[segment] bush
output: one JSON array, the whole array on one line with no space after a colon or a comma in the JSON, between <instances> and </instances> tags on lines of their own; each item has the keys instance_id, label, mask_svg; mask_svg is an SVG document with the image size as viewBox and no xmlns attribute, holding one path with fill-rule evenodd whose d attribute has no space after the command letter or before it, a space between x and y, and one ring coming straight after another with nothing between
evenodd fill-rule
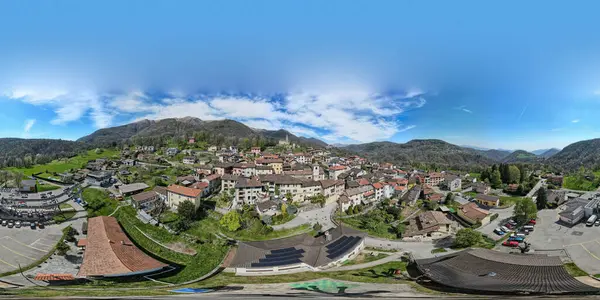
<instances>
[{"instance_id":1,"label":"bush","mask_svg":"<svg viewBox=\"0 0 600 300\"><path fill-rule=\"evenodd\" d=\"M65 256L70 249L70 248L65 242L61 242L57 244L56 248L56 252L58 255Z\"/></svg>"},{"instance_id":2,"label":"bush","mask_svg":"<svg viewBox=\"0 0 600 300\"><path fill-rule=\"evenodd\" d=\"M493 214L490 218L490 221L493 221L499 217L498 213Z\"/></svg>"},{"instance_id":3,"label":"bush","mask_svg":"<svg viewBox=\"0 0 600 300\"><path fill-rule=\"evenodd\" d=\"M464 228L466 229L461 229L456 233L456 237L454 242L454 246L458 248L465 248L474 246L478 244L482 241L483 237L482 237L481 233L478 232L470 228Z\"/></svg>"},{"instance_id":4,"label":"bush","mask_svg":"<svg viewBox=\"0 0 600 300\"><path fill-rule=\"evenodd\" d=\"M478 222L472 225L471 228L476 229L482 226L482 224L479 220Z\"/></svg>"}]
</instances>

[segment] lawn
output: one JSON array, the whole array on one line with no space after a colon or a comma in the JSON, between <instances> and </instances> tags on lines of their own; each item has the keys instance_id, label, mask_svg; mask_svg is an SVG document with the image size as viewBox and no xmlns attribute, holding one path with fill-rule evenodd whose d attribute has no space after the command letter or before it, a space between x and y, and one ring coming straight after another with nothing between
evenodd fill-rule
<instances>
[{"instance_id":1,"label":"lawn","mask_svg":"<svg viewBox=\"0 0 600 300\"><path fill-rule=\"evenodd\" d=\"M69 211L67 211L61 212L56 215L53 216L53 220L58 223L61 223L69 220L77 213L73 210Z\"/></svg>"},{"instance_id":2,"label":"lawn","mask_svg":"<svg viewBox=\"0 0 600 300\"><path fill-rule=\"evenodd\" d=\"M587 276L588 274L577 266L575 263L567 263L563 265L569 274L574 277L583 276Z\"/></svg>"},{"instance_id":3,"label":"lawn","mask_svg":"<svg viewBox=\"0 0 600 300\"><path fill-rule=\"evenodd\" d=\"M353 265L366 263L382 259L389 256L388 254L381 253L375 254L377 255L372 255L369 253L360 252L354 259L346 261L343 265Z\"/></svg>"},{"instance_id":4,"label":"lawn","mask_svg":"<svg viewBox=\"0 0 600 300\"><path fill-rule=\"evenodd\" d=\"M116 209L118 205L118 201L110 198L108 192L100 189L90 188L85 188L82 193L83 200L88 203L87 208L88 217L101 216L105 216L109 215Z\"/></svg>"},{"instance_id":5,"label":"lawn","mask_svg":"<svg viewBox=\"0 0 600 300\"><path fill-rule=\"evenodd\" d=\"M500 208L504 208L509 207L513 205L523 197L505 196L500 196Z\"/></svg>"},{"instance_id":6,"label":"lawn","mask_svg":"<svg viewBox=\"0 0 600 300\"><path fill-rule=\"evenodd\" d=\"M332 280L368 283L397 284L409 284L419 292L426 293L439 294L412 282L398 279L393 275L396 270L406 271L406 263L396 261L380 265L375 267L349 271L329 272L325 273L317 272L307 272L291 274L283 274L276 276L236 276L231 273L220 273L204 281L183 286L178 288L211 288L232 285L263 284L292 283L306 281L310 281L328 278ZM77 290L56 288L52 289L42 288L30 288L7 290L2 295L11 295L33 297L97 296L115 296L174 295L168 291L173 288L152 288L128 290L119 290L101 287L140 287L152 285L148 281L143 285L139 283L119 283L107 281L97 281L88 285L66 286L66 288L76 287L81 289Z\"/></svg>"},{"instance_id":7,"label":"lawn","mask_svg":"<svg viewBox=\"0 0 600 300\"><path fill-rule=\"evenodd\" d=\"M61 203L59 206L60 209L63 210L69 210L74 208L70 205L71 204L66 203Z\"/></svg>"},{"instance_id":8,"label":"lawn","mask_svg":"<svg viewBox=\"0 0 600 300\"><path fill-rule=\"evenodd\" d=\"M133 242L149 254L163 261L178 264L183 268L176 273L153 277L162 281L172 283L178 283L185 282L200 277L212 270L220 264L227 251L228 247L223 245L220 241L213 238L210 240L205 239L197 240L192 243L187 239L180 235L174 235L159 227L142 223L136 216L135 208L128 206L120 208L115 215L126 232ZM173 251L157 244L142 234L136 227L140 229L153 238L164 244L176 243L180 243L195 250L197 254L193 256Z\"/></svg>"},{"instance_id":9,"label":"lawn","mask_svg":"<svg viewBox=\"0 0 600 300\"><path fill-rule=\"evenodd\" d=\"M564 188L569 189L575 190L590 191L596 190L597 186L593 181L590 181L584 178L580 178L580 177L576 175L574 176L566 176L564 177L563 186Z\"/></svg>"},{"instance_id":10,"label":"lawn","mask_svg":"<svg viewBox=\"0 0 600 300\"><path fill-rule=\"evenodd\" d=\"M170 211L164 211L160 216L160 222L166 224L174 222L178 220L179 220L179 216L175 213Z\"/></svg>"},{"instance_id":11,"label":"lawn","mask_svg":"<svg viewBox=\"0 0 600 300\"><path fill-rule=\"evenodd\" d=\"M55 190L60 188L59 186L46 183L44 184L38 184L40 183L36 184L37 190L39 193L48 191Z\"/></svg>"},{"instance_id":12,"label":"lawn","mask_svg":"<svg viewBox=\"0 0 600 300\"><path fill-rule=\"evenodd\" d=\"M90 150L85 153L69 158L64 158L55 160L47 164L35 165L29 168L7 168L6 170L22 172L24 175L29 176L33 174L46 172L51 173L55 172L58 173L80 169L90 160L94 160L98 158L105 158L118 157L120 151L116 149L106 149L101 153L96 155L95 150Z\"/></svg>"},{"instance_id":13,"label":"lawn","mask_svg":"<svg viewBox=\"0 0 600 300\"><path fill-rule=\"evenodd\" d=\"M393 240L398 238L396 233L394 233L394 229L392 225L387 223L381 223L382 229L376 231L362 228L363 221L363 217L367 215L363 215L359 216L350 218L338 219L338 221L342 221L344 226L345 225L361 231L366 232L370 235L380 237L387 239L391 239Z\"/></svg>"}]
</instances>

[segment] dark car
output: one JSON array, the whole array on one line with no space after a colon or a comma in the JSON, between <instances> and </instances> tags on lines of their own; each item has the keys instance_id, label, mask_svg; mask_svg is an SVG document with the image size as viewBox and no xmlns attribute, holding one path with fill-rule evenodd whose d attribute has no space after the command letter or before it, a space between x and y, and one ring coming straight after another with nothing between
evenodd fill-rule
<instances>
[{"instance_id":1,"label":"dark car","mask_svg":"<svg viewBox=\"0 0 600 300\"><path fill-rule=\"evenodd\" d=\"M43 229L45 226L43 222L38 222L37 224L38 228Z\"/></svg>"},{"instance_id":2,"label":"dark car","mask_svg":"<svg viewBox=\"0 0 600 300\"><path fill-rule=\"evenodd\" d=\"M36 229L36 225L35 222L31 222L30 224L30 228L32 229Z\"/></svg>"}]
</instances>

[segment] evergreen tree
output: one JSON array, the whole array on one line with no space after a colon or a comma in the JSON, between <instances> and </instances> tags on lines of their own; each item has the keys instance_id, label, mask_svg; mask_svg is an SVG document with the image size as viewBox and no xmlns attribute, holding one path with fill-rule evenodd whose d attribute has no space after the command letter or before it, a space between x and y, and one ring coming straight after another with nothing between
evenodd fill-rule
<instances>
[{"instance_id":1,"label":"evergreen tree","mask_svg":"<svg viewBox=\"0 0 600 300\"><path fill-rule=\"evenodd\" d=\"M538 210L546 208L548 200L547 194L547 190L543 187L540 187L537 192L536 205Z\"/></svg>"},{"instance_id":2,"label":"evergreen tree","mask_svg":"<svg viewBox=\"0 0 600 300\"><path fill-rule=\"evenodd\" d=\"M496 169L496 170L492 172L490 181L492 188L494 188L496 189L501 187L502 186L502 182L501 178L500 171Z\"/></svg>"}]
</instances>

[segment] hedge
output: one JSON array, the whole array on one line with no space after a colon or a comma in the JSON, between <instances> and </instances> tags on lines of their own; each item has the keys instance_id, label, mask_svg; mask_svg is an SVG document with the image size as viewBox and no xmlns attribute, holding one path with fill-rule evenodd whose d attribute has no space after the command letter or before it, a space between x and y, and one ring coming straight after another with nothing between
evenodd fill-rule
<instances>
[{"instance_id":1,"label":"hedge","mask_svg":"<svg viewBox=\"0 0 600 300\"><path fill-rule=\"evenodd\" d=\"M496 213L492 215L490 219L490 221L493 221L499 217L498 213Z\"/></svg>"}]
</instances>

